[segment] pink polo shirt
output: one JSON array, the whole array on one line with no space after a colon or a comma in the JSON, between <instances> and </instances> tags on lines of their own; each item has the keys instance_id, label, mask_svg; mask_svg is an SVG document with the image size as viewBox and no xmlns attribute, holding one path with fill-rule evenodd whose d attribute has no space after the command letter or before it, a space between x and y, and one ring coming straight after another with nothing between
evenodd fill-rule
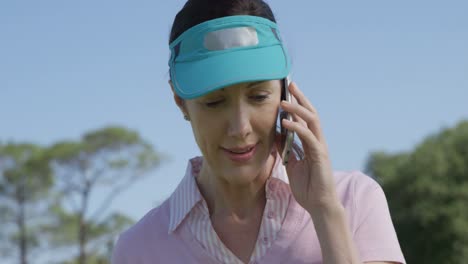
<instances>
[{"instance_id":1,"label":"pink polo shirt","mask_svg":"<svg viewBox=\"0 0 468 264\"><path fill-rule=\"evenodd\" d=\"M213 239L209 239L209 235L201 236L195 220L203 210L200 206L204 201L199 192L195 181L197 164L199 157L188 163L186 174L172 195L158 207L151 210L138 222L120 236L113 252L112 263L117 264L184 263L234 263L232 253L226 255L224 244L213 235ZM405 263L392 222L383 190L373 179L358 171L335 171L334 175L338 196L345 209L350 230L362 262L369 261L391 261ZM280 188L278 198L284 200L270 208L278 208L277 213L280 217L280 225L262 225L259 234L268 233L271 241L262 246L258 242L252 258L252 263L323 263L319 243L311 217L294 199L292 195L285 195L287 188ZM280 162L276 162L272 172L271 178L281 179L286 186L288 177L284 177L285 171ZM198 226L204 226L207 234L211 231L206 223ZM267 196L276 195L273 191L266 189ZM266 218L270 218L271 210L265 210ZM286 208L281 210L282 204L286 204ZM213 245L218 245L219 253L216 249Z\"/></svg>"},{"instance_id":2,"label":"pink polo shirt","mask_svg":"<svg viewBox=\"0 0 468 264\"><path fill-rule=\"evenodd\" d=\"M203 249L220 263L239 264L244 264L221 240L212 226L209 210L207 205L197 186L196 179L202 166L203 161L203 157L197 157L190 160L191 166L187 166L192 175L185 178L177 188L175 194L183 195L183 198L171 199L170 207L171 215L169 230L171 233L181 225L188 224L192 234ZM250 258L249 263L257 263L266 253L272 244L281 228L290 201L291 193L286 172L284 169L277 170L273 169L265 184L265 189L266 203L264 209L260 227L258 231L257 240ZM276 156L274 167L281 166L281 156L276 152Z\"/></svg>"}]
</instances>

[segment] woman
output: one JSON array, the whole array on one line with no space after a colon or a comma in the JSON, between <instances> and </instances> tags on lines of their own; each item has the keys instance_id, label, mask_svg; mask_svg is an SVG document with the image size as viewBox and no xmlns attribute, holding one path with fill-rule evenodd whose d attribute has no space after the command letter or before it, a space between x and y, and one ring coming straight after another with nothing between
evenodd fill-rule
<instances>
[{"instance_id":1,"label":"woman","mask_svg":"<svg viewBox=\"0 0 468 264\"><path fill-rule=\"evenodd\" d=\"M295 83L283 88L283 82L290 72L290 62L273 15L268 5L260 0L221 1L217 0L193 0L188 2L175 18L170 38L171 57L169 63L171 79L169 83L174 93L175 102L192 127L193 133L202 155L189 161L185 177L171 196L163 204L152 210L136 224L120 236L113 255L113 263L364 263L405 263L391 220L383 191L375 181L359 172L333 172L317 112ZM281 161L281 137L275 129L279 107L292 114L293 121L283 120L282 125L296 134L301 141L303 150L290 155L286 170ZM291 103L281 101L281 92L286 87L297 101Z\"/></svg>"}]
</instances>

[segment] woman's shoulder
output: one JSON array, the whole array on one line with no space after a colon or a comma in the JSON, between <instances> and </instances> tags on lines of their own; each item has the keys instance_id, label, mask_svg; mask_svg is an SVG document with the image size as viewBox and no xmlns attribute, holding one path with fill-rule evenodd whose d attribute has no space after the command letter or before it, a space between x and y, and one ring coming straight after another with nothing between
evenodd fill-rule
<instances>
[{"instance_id":1,"label":"woman's shoulder","mask_svg":"<svg viewBox=\"0 0 468 264\"><path fill-rule=\"evenodd\" d=\"M358 192L363 192L375 189L380 188L380 185L375 179L361 171L357 170L352 170L348 171L338 170L339 171L334 171L333 175L335 179L336 188L342 192L351 192L350 194Z\"/></svg>"},{"instance_id":2,"label":"woman's shoulder","mask_svg":"<svg viewBox=\"0 0 468 264\"><path fill-rule=\"evenodd\" d=\"M159 241L164 241L168 238L169 215L169 203L167 199L161 204L148 212L137 222L120 234L115 248L125 249L126 253L131 255L140 251L148 245L153 245Z\"/></svg>"},{"instance_id":3,"label":"woman's shoulder","mask_svg":"<svg viewBox=\"0 0 468 264\"><path fill-rule=\"evenodd\" d=\"M337 192L345 208L352 233L361 257L364 260L370 261L379 258L404 263L405 261L401 251L392 220L386 196L382 187L377 180L366 174L360 171L337 171L334 174L336 180Z\"/></svg>"},{"instance_id":4,"label":"woman's shoulder","mask_svg":"<svg viewBox=\"0 0 468 264\"><path fill-rule=\"evenodd\" d=\"M384 196L383 190L380 185L375 179L361 171L357 170L353 170L351 171L335 171L334 175L337 193L343 205L353 211L362 207L362 203L367 203L368 201L376 196Z\"/></svg>"},{"instance_id":5,"label":"woman's shoulder","mask_svg":"<svg viewBox=\"0 0 468 264\"><path fill-rule=\"evenodd\" d=\"M392 224L386 196L382 187L374 178L360 171L354 170L356 171L338 171L334 173L336 184L337 194L347 213L353 232L357 231L359 227L361 231L366 229L361 227L364 226L369 227L370 232L376 232L375 229L381 228L385 225L389 228L393 228L393 224Z\"/></svg>"}]
</instances>

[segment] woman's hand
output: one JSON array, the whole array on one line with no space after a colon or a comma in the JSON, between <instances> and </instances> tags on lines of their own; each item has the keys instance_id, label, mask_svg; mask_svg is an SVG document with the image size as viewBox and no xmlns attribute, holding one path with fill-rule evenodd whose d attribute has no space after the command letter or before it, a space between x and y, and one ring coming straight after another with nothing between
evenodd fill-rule
<instances>
[{"instance_id":1,"label":"woman's hand","mask_svg":"<svg viewBox=\"0 0 468 264\"><path fill-rule=\"evenodd\" d=\"M326 143L320 125L319 117L316 110L305 96L299 89L296 84L292 82L289 87L290 92L297 101L290 103L282 100L281 107L292 115L293 119L292 122L285 119L282 120L282 125L286 128L295 132L300 139L304 150L304 159L300 160L291 152L288 164L286 168L290 183L291 190L297 202L308 211L311 213L317 209L323 209L335 206L339 204L336 192L331 163L329 157Z\"/></svg>"}]
</instances>

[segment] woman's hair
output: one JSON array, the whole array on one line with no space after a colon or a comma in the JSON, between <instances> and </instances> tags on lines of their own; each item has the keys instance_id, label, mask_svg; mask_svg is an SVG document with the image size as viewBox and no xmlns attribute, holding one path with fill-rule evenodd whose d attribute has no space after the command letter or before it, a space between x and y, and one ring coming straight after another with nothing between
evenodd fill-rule
<instances>
[{"instance_id":1,"label":"woman's hair","mask_svg":"<svg viewBox=\"0 0 468 264\"><path fill-rule=\"evenodd\" d=\"M261 0L188 0L182 9L177 14L173 23L169 38L169 44L179 37L182 33L194 26L210 20L227 16L242 15L251 15L265 18L275 23L277 22L272 11L268 4ZM293 151L298 159L303 159L304 157L302 146L295 141L293 144ZM277 129L279 133L278 126Z\"/></svg>"},{"instance_id":2,"label":"woman's hair","mask_svg":"<svg viewBox=\"0 0 468 264\"><path fill-rule=\"evenodd\" d=\"M262 17L270 20L276 23L276 21L272 11L267 3L262 0L188 0L182 9L179 11L174 20L170 34L169 43L173 42L177 37L190 28L196 25L204 22L210 20L227 16L242 15L249 15Z\"/></svg>"}]
</instances>

